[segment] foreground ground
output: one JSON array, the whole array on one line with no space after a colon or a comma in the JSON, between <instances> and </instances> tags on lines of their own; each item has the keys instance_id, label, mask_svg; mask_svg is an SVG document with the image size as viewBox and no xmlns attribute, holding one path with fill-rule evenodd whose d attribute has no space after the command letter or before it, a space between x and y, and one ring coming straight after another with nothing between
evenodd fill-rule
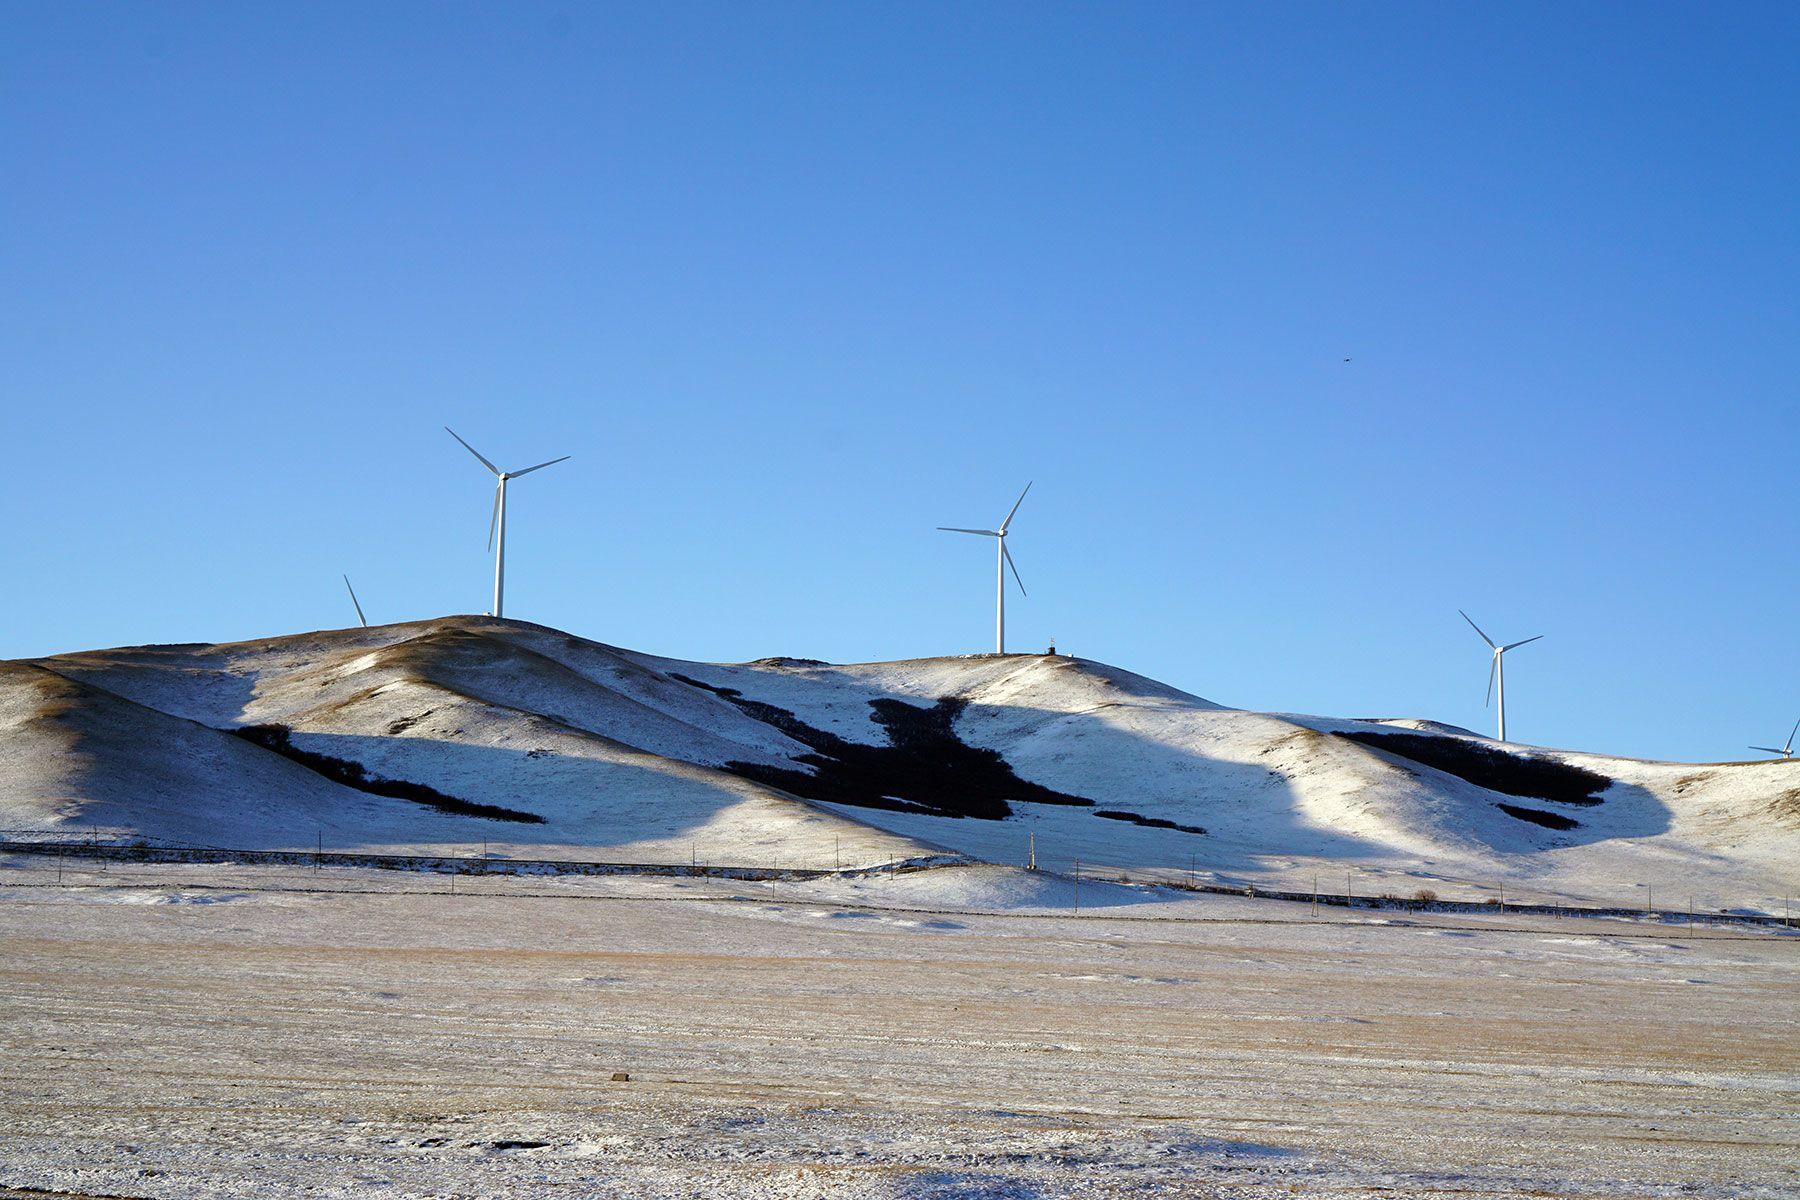
<instances>
[{"instance_id":1,"label":"foreground ground","mask_svg":"<svg viewBox=\"0 0 1800 1200\"><path fill-rule=\"evenodd\" d=\"M0 864L0 1194L122 1196L582 1197L1543 1196L1789 1196L1800 1190L1800 937L1731 929L1679 931L1640 922L1389 916L1215 897L1173 899L1084 884L1078 912L1067 887L986 868L810 885L619 879L458 879L356 871L118 866L86 874L16 857Z\"/></svg>"}]
</instances>

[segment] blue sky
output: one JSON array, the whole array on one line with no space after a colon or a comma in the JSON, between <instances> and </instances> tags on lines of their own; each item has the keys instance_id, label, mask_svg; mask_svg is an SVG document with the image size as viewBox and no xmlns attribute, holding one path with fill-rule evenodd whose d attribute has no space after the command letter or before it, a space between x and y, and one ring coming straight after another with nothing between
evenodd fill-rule
<instances>
[{"instance_id":1,"label":"blue sky","mask_svg":"<svg viewBox=\"0 0 1800 1200\"><path fill-rule=\"evenodd\" d=\"M1008 605L1017 648L1058 644L1234 705L1355 715L1424 715L1484 729L1485 654L1457 607L1505 640L1547 635L1509 660L1509 732L1527 741L1657 757L1722 758L1782 736L1800 713L1796 644L1796 438L1800 9L1790 5L79 5L7 5L0 47L0 411L4 657L136 642L239 639L349 623L345 570L376 621L485 609L488 482L442 424L510 467L573 453L512 492L508 613L630 647L700 659L789 654L843 661L984 650L992 634L989 548L933 528L996 522L1029 479L1012 546L1031 594Z\"/></svg>"}]
</instances>

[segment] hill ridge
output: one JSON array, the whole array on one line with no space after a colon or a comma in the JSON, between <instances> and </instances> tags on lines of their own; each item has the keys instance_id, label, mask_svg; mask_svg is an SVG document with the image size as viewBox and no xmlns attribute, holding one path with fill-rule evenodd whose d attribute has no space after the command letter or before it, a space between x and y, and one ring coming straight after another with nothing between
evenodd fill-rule
<instances>
[{"instance_id":1,"label":"hill ridge","mask_svg":"<svg viewBox=\"0 0 1800 1200\"><path fill-rule=\"evenodd\" d=\"M218 730L281 725L297 750L483 806L543 815L543 826L504 834L519 855L704 857L746 865L843 863L846 844L863 862L946 851L1020 863L1033 843L1041 863L1082 861L1130 870L1188 870L1275 886L1341 868L1410 881L1493 880L1558 894L1615 897L1646 877L1665 887L1744 897L1796 890L1800 843L1790 795L1800 778L1771 764L1666 764L1496 743L1425 719L1352 720L1233 709L1100 661L1038 654L946 656L846 664L780 657L706 664L639 652L516 619L452 616L234 642L145 645L12 660L0 674L0 824L23 829L98 822L155 837L248 838L244 848L278 848L321 826L348 849L465 847L492 834L470 817L406 811L326 780L310 784L210 740L271 754ZM82 745L34 716L43 698L31 668L64 681ZM1586 790L1533 797L1511 780L1532 776L1585 781Z\"/></svg>"}]
</instances>

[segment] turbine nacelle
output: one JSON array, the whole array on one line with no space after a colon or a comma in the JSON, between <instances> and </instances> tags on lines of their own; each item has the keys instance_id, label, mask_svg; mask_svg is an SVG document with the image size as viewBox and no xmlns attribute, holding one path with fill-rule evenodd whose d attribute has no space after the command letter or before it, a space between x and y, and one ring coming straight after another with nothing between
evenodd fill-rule
<instances>
[{"instance_id":1,"label":"turbine nacelle","mask_svg":"<svg viewBox=\"0 0 1800 1200\"><path fill-rule=\"evenodd\" d=\"M1796 736L1800 734L1800 719L1795 725L1783 747L1778 749L1770 747L1754 746L1748 748L1777 756L1783 760L1791 760L1794 756L1793 747Z\"/></svg>"}]
</instances>

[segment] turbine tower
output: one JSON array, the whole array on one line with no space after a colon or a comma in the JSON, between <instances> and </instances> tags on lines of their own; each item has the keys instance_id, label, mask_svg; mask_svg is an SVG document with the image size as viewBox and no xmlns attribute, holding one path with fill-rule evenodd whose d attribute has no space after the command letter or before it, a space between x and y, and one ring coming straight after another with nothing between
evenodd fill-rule
<instances>
[{"instance_id":1,"label":"turbine tower","mask_svg":"<svg viewBox=\"0 0 1800 1200\"><path fill-rule=\"evenodd\" d=\"M353 588L346 573L343 578L361 625L366 628L368 623Z\"/></svg>"},{"instance_id":2,"label":"turbine tower","mask_svg":"<svg viewBox=\"0 0 1800 1200\"><path fill-rule=\"evenodd\" d=\"M996 654L1004 655L1005 619L1005 583L1006 571L1010 567L1022 594L1027 594L1005 542L1009 526L1031 486L1030 481L997 529L992 530L949 527L938 527L939 531L955 532L996 538L997 555L996 559L997 581L996 604Z\"/></svg>"},{"instance_id":3,"label":"turbine tower","mask_svg":"<svg viewBox=\"0 0 1800 1200\"><path fill-rule=\"evenodd\" d=\"M501 471L446 425L446 430L485 467L496 477L497 483L490 525L488 548L494 551L497 545L492 616L499 617L503 615L506 497L508 481L566 460L572 456L563 456L519 471L509 472Z\"/></svg>"},{"instance_id":4,"label":"turbine tower","mask_svg":"<svg viewBox=\"0 0 1800 1200\"><path fill-rule=\"evenodd\" d=\"M1495 686L1498 682L1498 741L1506 742L1506 720L1504 696L1504 669L1503 656L1507 652L1540 639L1544 634L1506 645L1496 645L1466 613L1458 611L1489 647L1492 652L1486 704L1492 704L1495 698Z\"/></svg>"},{"instance_id":5,"label":"turbine tower","mask_svg":"<svg viewBox=\"0 0 1800 1200\"><path fill-rule=\"evenodd\" d=\"M1793 759L1793 746L1796 734L1800 734L1800 721L1797 721L1795 726L1783 747L1779 749L1767 747L1753 746L1748 748L1775 755L1784 760Z\"/></svg>"}]
</instances>

